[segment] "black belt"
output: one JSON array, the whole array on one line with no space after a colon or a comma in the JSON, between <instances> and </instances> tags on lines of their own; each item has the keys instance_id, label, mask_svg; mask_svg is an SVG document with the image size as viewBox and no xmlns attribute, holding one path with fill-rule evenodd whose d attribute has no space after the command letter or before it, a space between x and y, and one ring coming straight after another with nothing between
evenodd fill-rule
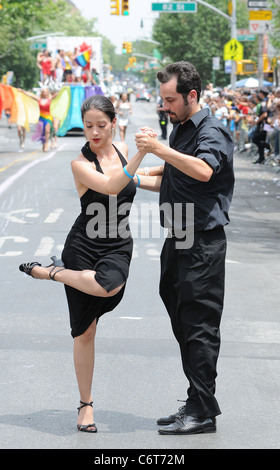
<instances>
[{"instance_id":1,"label":"black belt","mask_svg":"<svg viewBox=\"0 0 280 470\"><path fill-rule=\"evenodd\" d=\"M180 239L185 237L186 235L186 229L180 229L168 228L168 238L176 238ZM221 226L217 226L212 229L206 230L195 231L194 233L195 235L198 234L198 235L202 233L212 233L219 232L223 230L223 227Z\"/></svg>"}]
</instances>

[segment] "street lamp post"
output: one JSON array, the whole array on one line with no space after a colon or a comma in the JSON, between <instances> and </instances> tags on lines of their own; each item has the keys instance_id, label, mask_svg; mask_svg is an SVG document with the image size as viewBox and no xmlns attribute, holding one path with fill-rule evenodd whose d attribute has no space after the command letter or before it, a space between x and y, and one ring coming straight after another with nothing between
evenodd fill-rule
<instances>
[{"instance_id":1,"label":"street lamp post","mask_svg":"<svg viewBox=\"0 0 280 470\"><path fill-rule=\"evenodd\" d=\"M236 39L237 37L237 27L236 8L236 0L232 0L232 5L231 24L231 39ZM236 61L234 60L232 60L231 73L231 88L234 89L235 89L236 85Z\"/></svg>"}]
</instances>

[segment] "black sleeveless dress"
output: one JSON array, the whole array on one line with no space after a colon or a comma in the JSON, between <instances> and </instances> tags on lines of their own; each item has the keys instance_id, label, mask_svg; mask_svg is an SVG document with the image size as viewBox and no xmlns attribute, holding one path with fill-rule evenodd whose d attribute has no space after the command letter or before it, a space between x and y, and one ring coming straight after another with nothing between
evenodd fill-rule
<instances>
[{"instance_id":1,"label":"black sleeveless dress","mask_svg":"<svg viewBox=\"0 0 280 470\"><path fill-rule=\"evenodd\" d=\"M136 185L132 179L125 188L116 196L108 196L90 189L81 197L81 212L71 229L67 237L62 254L62 259L66 268L74 270L92 270L96 271L95 279L108 293L127 281L132 254L133 244L128 222L129 213L136 191ZM88 295L73 288L65 285L65 289L69 308L71 331L73 337L79 336L84 333L93 321L105 313L113 310L123 297L125 286L115 296L106 298ZM97 172L103 172L96 155L90 149L88 141L82 149L83 155L90 161L95 163ZM127 163L125 159L115 146L115 148L124 167Z\"/></svg>"}]
</instances>

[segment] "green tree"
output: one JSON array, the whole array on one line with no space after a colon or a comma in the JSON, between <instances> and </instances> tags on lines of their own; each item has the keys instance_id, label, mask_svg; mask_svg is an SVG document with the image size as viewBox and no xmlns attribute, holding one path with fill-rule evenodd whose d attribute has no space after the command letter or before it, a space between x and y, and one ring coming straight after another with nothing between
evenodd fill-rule
<instances>
[{"instance_id":1,"label":"green tree","mask_svg":"<svg viewBox=\"0 0 280 470\"><path fill-rule=\"evenodd\" d=\"M269 36L269 40L270 39L272 44L276 49L280 50L280 2L276 3L275 0L270 0L270 7L272 10L273 14L273 18L272 23L273 27L272 31Z\"/></svg>"},{"instance_id":2,"label":"green tree","mask_svg":"<svg viewBox=\"0 0 280 470\"><path fill-rule=\"evenodd\" d=\"M95 28L96 18L88 20L82 16L80 12L72 9L70 5L63 0L14 0L2 0L2 10L0 10L0 77L10 70L14 71L14 85L27 89L37 85L39 77L39 71L36 65L36 51L29 50L31 43L26 40L29 37L35 36L44 33L62 32L67 36L101 36L103 39L103 55L104 63L112 64L114 69L118 71L120 64L126 61L122 57L115 54L115 47L108 39L97 32Z\"/></svg>"},{"instance_id":3,"label":"green tree","mask_svg":"<svg viewBox=\"0 0 280 470\"><path fill-rule=\"evenodd\" d=\"M15 85L27 88L34 86L36 77L38 76L36 65L36 54L30 50L30 44L26 39L34 34L35 31L40 31L45 30L48 26L50 21L55 19L57 14L65 10L65 2L60 0L55 3L50 0L23 0L19 1L11 0L2 0L2 8L0 12L0 77L9 70L13 70L15 75Z\"/></svg>"},{"instance_id":4,"label":"green tree","mask_svg":"<svg viewBox=\"0 0 280 470\"><path fill-rule=\"evenodd\" d=\"M186 13L174 14L162 13L156 22L154 27L153 34L154 39L160 43L159 49L169 62L184 60L193 63L197 68L201 76L204 85L212 80L212 57L220 57L222 65L223 63L223 51L225 43L231 39L231 33L230 24L227 19L201 4L197 4L197 13ZM238 28L248 28L248 11L245 3L241 3L237 2L237 16ZM250 45L244 44L244 57L250 59L256 55L257 46L255 43ZM229 77L225 75L224 70L216 71L216 81L221 87L229 83ZM227 2L223 0L212 0L211 5L226 13Z\"/></svg>"}]
</instances>

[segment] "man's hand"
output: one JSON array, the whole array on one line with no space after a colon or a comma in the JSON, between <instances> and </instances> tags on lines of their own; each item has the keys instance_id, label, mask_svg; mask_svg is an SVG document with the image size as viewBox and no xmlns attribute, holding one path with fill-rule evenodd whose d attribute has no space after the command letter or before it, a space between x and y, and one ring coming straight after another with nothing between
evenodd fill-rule
<instances>
[{"instance_id":1,"label":"man's hand","mask_svg":"<svg viewBox=\"0 0 280 470\"><path fill-rule=\"evenodd\" d=\"M157 150L161 145L157 139L157 133L152 129L148 127L144 127L139 129L143 132L141 133L137 133L135 136L135 140L138 150L144 151L147 153L156 153Z\"/></svg>"}]
</instances>

